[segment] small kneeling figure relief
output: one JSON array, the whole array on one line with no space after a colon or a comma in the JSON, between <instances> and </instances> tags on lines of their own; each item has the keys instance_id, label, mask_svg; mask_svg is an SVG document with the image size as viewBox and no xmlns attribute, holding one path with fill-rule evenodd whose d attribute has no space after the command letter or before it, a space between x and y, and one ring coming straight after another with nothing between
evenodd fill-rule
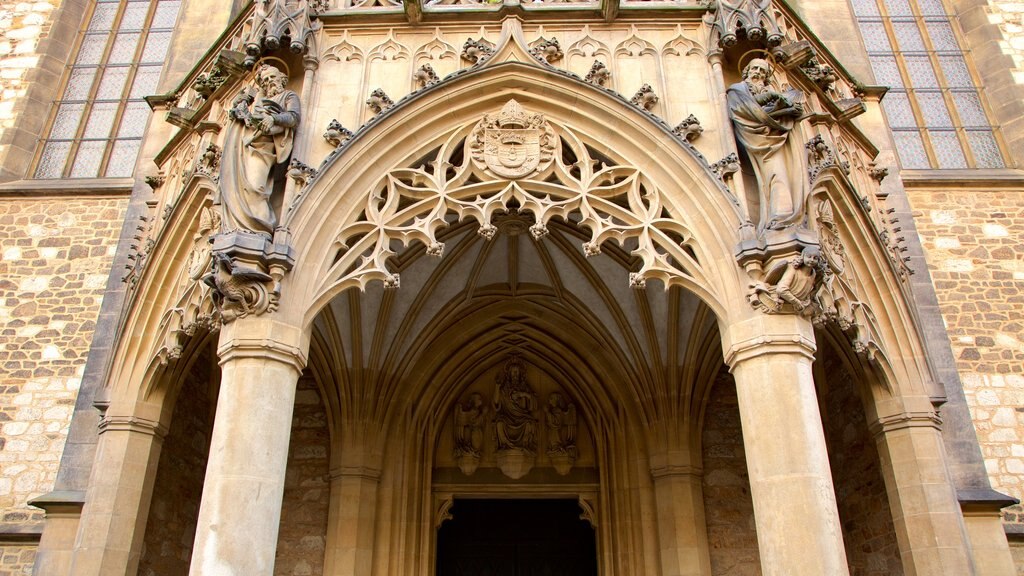
<instances>
[{"instance_id":1,"label":"small kneeling figure relief","mask_svg":"<svg viewBox=\"0 0 1024 576\"><path fill-rule=\"evenodd\" d=\"M467 475L473 474L478 467L483 447L483 428L487 410L484 405L483 397L478 393L473 393L463 405L456 404L454 414L454 434L453 455L461 471Z\"/></svg>"},{"instance_id":2,"label":"small kneeling figure relief","mask_svg":"<svg viewBox=\"0 0 1024 576\"><path fill-rule=\"evenodd\" d=\"M768 313L792 311L806 315L811 313L814 296L820 287L825 274L825 262L817 247L807 247L802 251L801 255L785 259L772 267L765 276L763 281L753 286L750 298L751 304Z\"/></svg>"},{"instance_id":3,"label":"small kneeling figure relief","mask_svg":"<svg viewBox=\"0 0 1024 576\"><path fill-rule=\"evenodd\" d=\"M560 392L552 392L549 397L545 410L545 418L547 430L547 453L557 473L564 476L569 473L577 457L576 437L577 433L577 414L575 405L565 400Z\"/></svg>"}]
</instances>

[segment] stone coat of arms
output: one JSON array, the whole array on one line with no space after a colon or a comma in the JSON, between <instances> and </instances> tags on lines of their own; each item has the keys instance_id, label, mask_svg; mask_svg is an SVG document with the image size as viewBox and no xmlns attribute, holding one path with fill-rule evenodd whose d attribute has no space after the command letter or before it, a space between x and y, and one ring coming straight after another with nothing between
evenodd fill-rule
<instances>
[{"instance_id":1,"label":"stone coat of arms","mask_svg":"<svg viewBox=\"0 0 1024 576\"><path fill-rule=\"evenodd\" d=\"M509 100L498 114L487 114L475 127L469 139L472 159L481 169L485 169L499 177L509 179L520 179L531 175L546 168L553 159L556 142L556 136L541 114L528 114L516 100Z\"/></svg>"}]
</instances>

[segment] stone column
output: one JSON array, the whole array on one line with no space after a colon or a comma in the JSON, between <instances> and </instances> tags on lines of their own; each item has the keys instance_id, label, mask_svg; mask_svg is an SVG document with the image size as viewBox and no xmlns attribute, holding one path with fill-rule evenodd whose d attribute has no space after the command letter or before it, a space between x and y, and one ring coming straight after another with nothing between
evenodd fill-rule
<instances>
[{"instance_id":1,"label":"stone column","mask_svg":"<svg viewBox=\"0 0 1024 576\"><path fill-rule=\"evenodd\" d=\"M815 347L811 322L798 316L766 316L755 319L750 326L730 326L730 333L742 332L745 338L733 340L725 359L735 377L763 576L843 576L849 574L812 371Z\"/></svg>"},{"instance_id":2,"label":"stone column","mask_svg":"<svg viewBox=\"0 0 1024 576\"><path fill-rule=\"evenodd\" d=\"M969 540L955 490L948 475L939 418L927 397L914 398L895 398L879 402L873 407L880 413L869 427L876 440L882 474L885 480L896 534L905 572L908 576L924 574L975 574L969 550Z\"/></svg>"},{"instance_id":3,"label":"stone column","mask_svg":"<svg viewBox=\"0 0 1024 576\"><path fill-rule=\"evenodd\" d=\"M265 316L240 318L222 328L218 353L222 370L220 390L190 569L191 576L273 576L294 402L298 378L305 363L301 332L294 327L276 324Z\"/></svg>"},{"instance_id":4,"label":"stone column","mask_svg":"<svg viewBox=\"0 0 1024 576\"><path fill-rule=\"evenodd\" d=\"M331 492L326 559L324 576L357 576L372 573L373 548L375 533L375 520L380 472L374 469L356 466L346 466L331 474Z\"/></svg>"},{"instance_id":5,"label":"stone column","mask_svg":"<svg viewBox=\"0 0 1024 576\"><path fill-rule=\"evenodd\" d=\"M167 430L160 425L155 413L151 419L139 414L127 415L116 407L112 407L101 421L97 450L84 506L78 527L70 573L76 576L88 576L112 574L134 574L137 570L162 443Z\"/></svg>"},{"instance_id":6,"label":"stone column","mask_svg":"<svg viewBox=\"0 0 1024 576\"><path fill-rule=\"evenodd\" d=\"M651 469L656 497L662 571L663 576L706 576L711 574L702 487L702 473L700 469L689 465L666 465Z\"/></svg>"}]
</instances>

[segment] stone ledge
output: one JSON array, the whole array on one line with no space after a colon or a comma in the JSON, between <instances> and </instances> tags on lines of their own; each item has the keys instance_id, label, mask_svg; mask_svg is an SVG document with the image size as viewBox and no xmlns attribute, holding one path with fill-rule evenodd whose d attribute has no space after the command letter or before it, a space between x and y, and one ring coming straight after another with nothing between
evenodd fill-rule
<instances>
[{"instance_id":1,"label":"stone ledge","mask_svg":"<svg viewBox=\"0 0 1024 576\"><path fill-rule=\"evenodd\" d=\"M922 170L903 170L898 173L905 187L921 188L928 187L946 188L951 187L959 189L969 188L982 191L995 187L1024 187L1024 170L1009 168L1002 169Z\"/></svg>"},{"instance_id":2,"label":"stone ledge","mask_svg":"<svg viewBox=\"0 0 1024 576\"><path fill-rule=\"evenodd\" d=\"M18 523L0 522L0 543L30 543L39 541L43 531L43 522L37 520L36 522Z\"/></svg>"},{"instance_id":3,"label":"stone ledge","mask_svg":"<svg viewBox=\"0 0 1024 576\"><path fill-rule=\"evenodd\" d=\"M997 512L1001 509L1012 505L1019 504L1019 500L1010 496L989 488L971 488L965 489L957 490L957 498L960 504L961 508L964 512Z\"/></svg>"},{"instance_id":4,"label":"stone ledge","mask_svg":"<svg viewBox=\"0 0 1024 576\"><path fill-rule=\"evenodd\" d=\"M56 513L80 513L85 501L85 491L54 491L29 500L28 505L45 510L47 514Z\"/></svg>"},{"instance_id":5,"label":"stone ledge","mask_svg":"<svg viewBox=\"0 0 1024 576\"><path fill-rule=\"evenodd\" d=\"M82 179L58 179L18 180L0 184L0 197L10 196L21 197L29 196L50 197L73 196L77 197L86 196L129 196L135 182L134 178L84 178Z\"/></svg>"}]
</instances>

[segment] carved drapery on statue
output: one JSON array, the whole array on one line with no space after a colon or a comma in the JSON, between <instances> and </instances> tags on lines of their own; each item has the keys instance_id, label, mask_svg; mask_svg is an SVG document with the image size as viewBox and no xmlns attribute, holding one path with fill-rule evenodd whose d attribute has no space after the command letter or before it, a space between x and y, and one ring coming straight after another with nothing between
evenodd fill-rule
<instances>
[{"instance_id":1,"label":"carved drapery on statue","mask_svg":"<svg viewBox=\"0 0 1024 576\"><path fill-rule=\"evenodd\" d=\"M484 446L484 425L487 414L482 395L478 393L472 393L465 403L456 405L454 414L453 439L453 453L458 464L463 473L467 475L473 474L479 464Z\"/></svg>"},{"instance_id":2,"label":"carved drapery on statue","mask_svg":"<svg viewBox=\"0 0 1024 576\"><path fill-rule=\"evenodd\" d=\"M264 64L257 73L257 90L245 90L236 99L229 114L233 121L227 129L221 167L220 202L222 214L222 231L229 232L235 230L272 234L278 221L273 198L280 171L274 169L286 163L292 152L294 129L298 126L301 116L301 107L298 94L285 88L287 77L276 67Z\"/></svg>"},{"instance_id":3,"label":"carved drapery on statue","mask_svg":"<svg viewBox=\"0 0 1024 576\"><path fill-rule=\"evenodd\" d=\"M757 227L759 233L800 225L804 219L808 189L803 148L792 133L803 110L804 95L798 91L775 92L768 83L770 71L768 62L755 58L743 70L744 80L729 87L727 94L729 111L735 130L736 138L750 161L757 181L760 206Z\"/></svg>"},{"instance_id":4,"label":"carved drapery on statue","mask_svg":"<svg viewBox=\"0 0 1024 576\"><path fill-rule=\"evenodd\" d=\"M567 475L577 457L576 435L577 431L577 415L575 405L565 399L561 393L554 392L549 395L545 408L545 423L547 430L547 454L556 470L560 475Z\"/></svg>"},{"instance_id":5,"label":"carved drapery on statue","mask_svg":"<svg viewBox=\"0 0 1024 576\"><path fill-rule=\"evenodd\" d=\"M525 369L518 356L512 356L496 379L494 395L492 402L494 413L494 429L496 441L496 458L500 469L509 477L517 479L528 473L533 466L536 454L536 417L537 401L536 394L527 382Z\"/></svg>"}]
</instances>

